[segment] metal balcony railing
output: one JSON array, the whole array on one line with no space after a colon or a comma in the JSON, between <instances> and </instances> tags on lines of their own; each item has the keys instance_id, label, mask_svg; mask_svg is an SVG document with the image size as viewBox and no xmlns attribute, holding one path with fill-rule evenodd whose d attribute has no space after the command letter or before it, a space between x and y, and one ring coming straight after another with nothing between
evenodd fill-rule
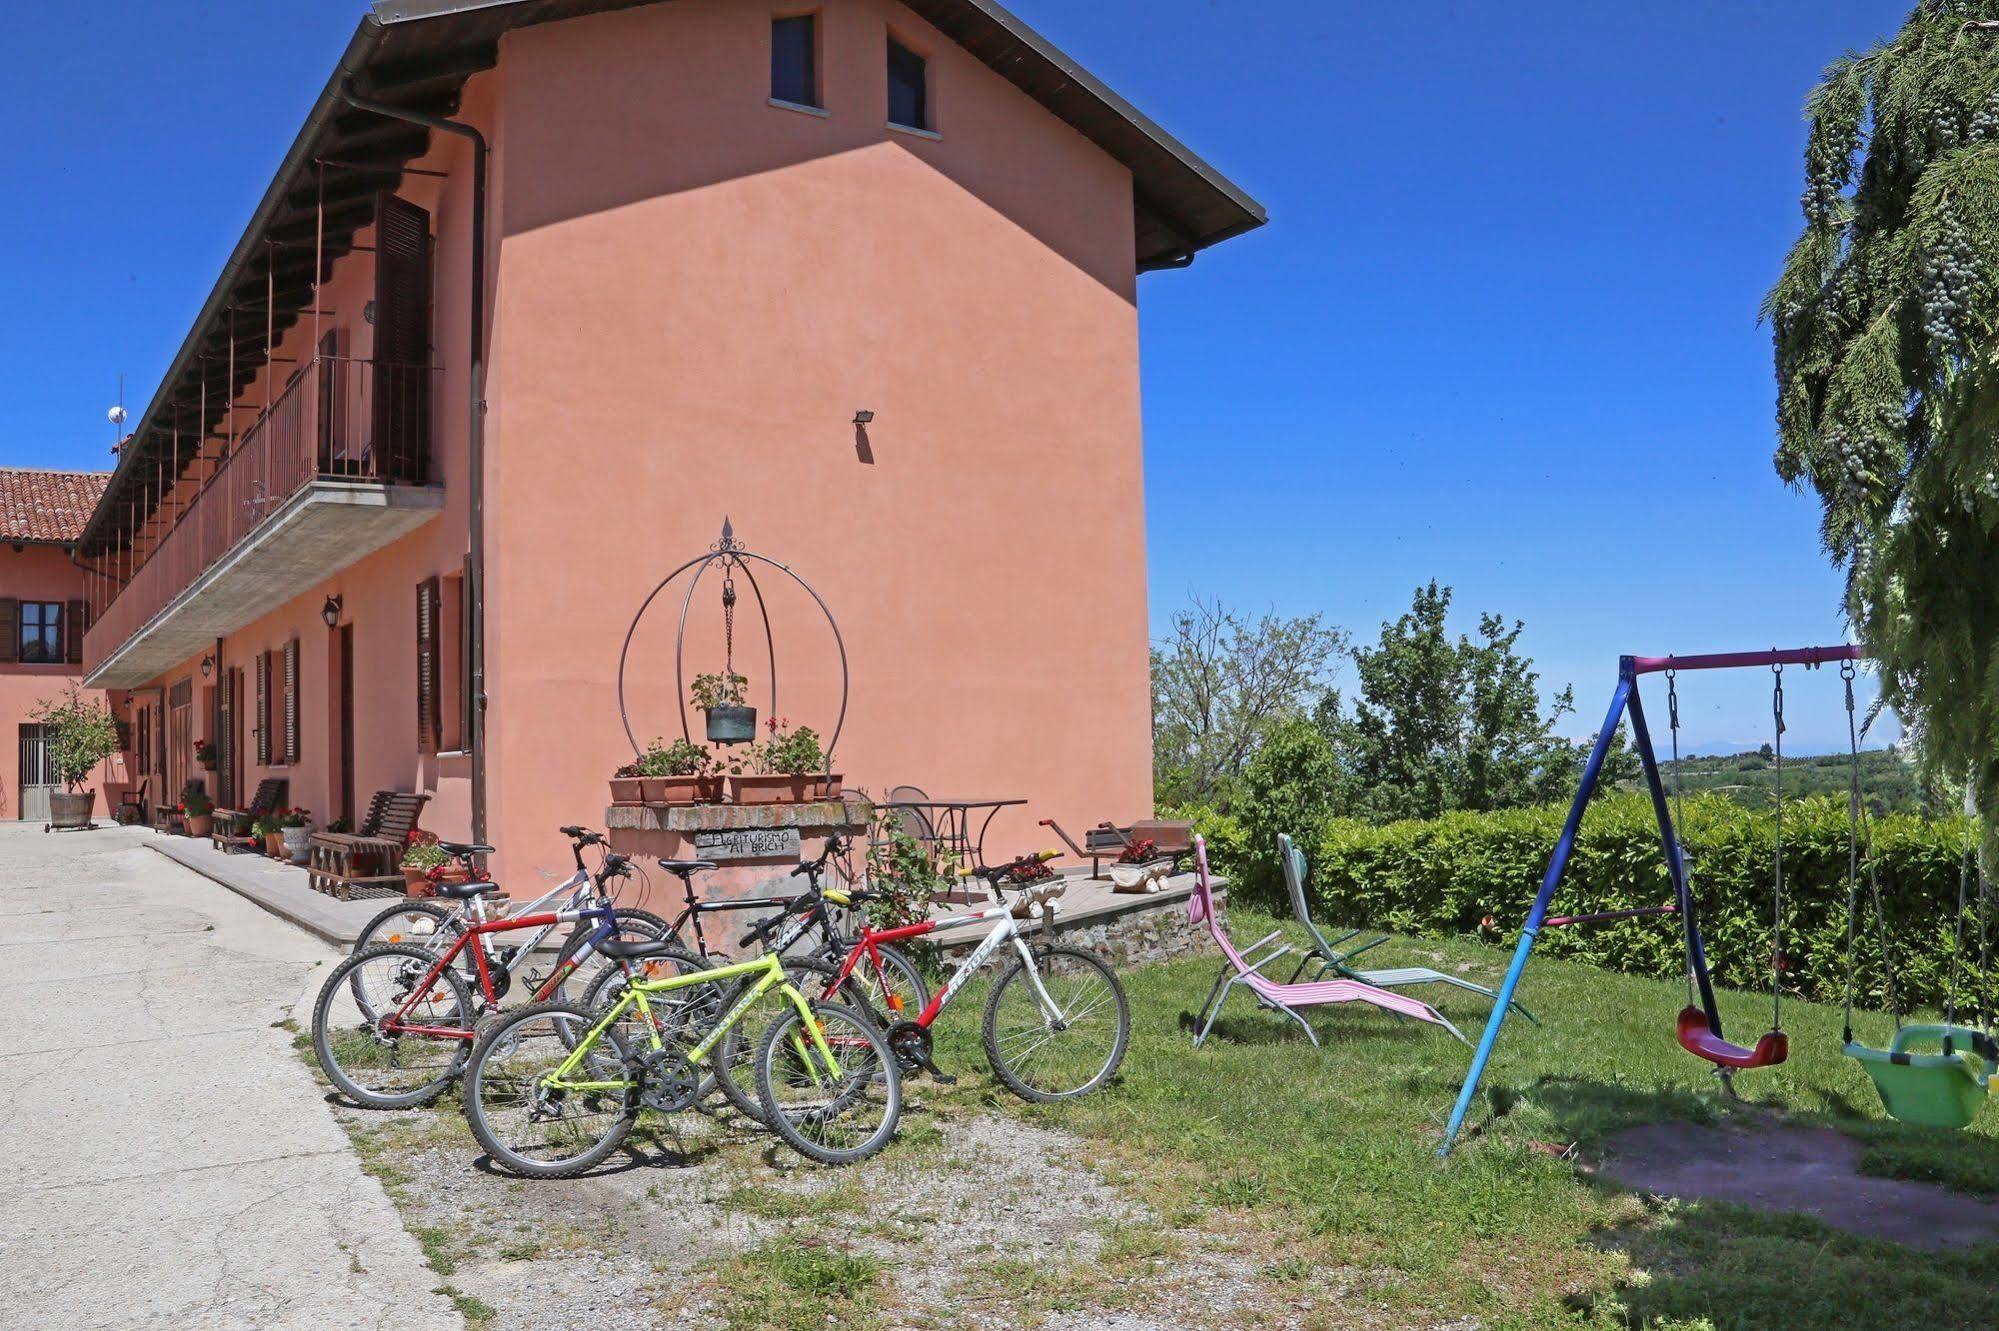
<instances>
[{"instance_id":1,"label":"metal balcony railing","mask_svg":"<svg viewBox=\"0 0 1999 1331\"><path fill-rule=\"evenodd\" d=\"M383 485L425 485L432 480L431 431L434 367L319 356L302 366L280 395L215 466L194 497L175 514L172 527L123 583L95 601L84 647L85 673L102 663L159 612L258 529L263 522L308 485L322 481Z\"/></svg>"}]
</instances>

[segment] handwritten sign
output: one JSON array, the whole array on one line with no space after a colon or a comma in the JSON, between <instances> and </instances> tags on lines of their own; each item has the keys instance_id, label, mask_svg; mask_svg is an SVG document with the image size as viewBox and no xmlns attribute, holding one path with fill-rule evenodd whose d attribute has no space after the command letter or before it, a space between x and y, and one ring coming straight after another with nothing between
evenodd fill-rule
<instances>
[{"instance_id":1,"label":"handwritten sign","mask_svg":"<svg viewBox=\"0 0 1999 1331\"><path fill-rule=\"evenodd\" d=\"M799 860L801 848L801 834L797 827L737 829L696 833L695 844L697 857L719 863L762 860Z\"/></svg>"}]
</instances>

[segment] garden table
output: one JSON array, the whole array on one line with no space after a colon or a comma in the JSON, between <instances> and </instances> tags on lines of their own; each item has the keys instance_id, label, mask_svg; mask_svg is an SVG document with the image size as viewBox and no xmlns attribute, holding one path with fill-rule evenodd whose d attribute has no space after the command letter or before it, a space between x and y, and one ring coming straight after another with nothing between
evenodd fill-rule
<instances>
[{"instance_id":1,"label":"garden table","mask_svg":"<svg viewBox=\"0 0 1999 1331\"><path fill-rule=\"evenodd\" d=\"M961 868L975 868L985 862L984 839L992 821L1002 809L1027 805L1028 800L1020 797L1007 798L915 799L885 802L880 808L921 813L934 829L934 847L941 862L954 861ZM971 823L982 813L976 837L971 832Z\"/></svg>"}]
</instances>

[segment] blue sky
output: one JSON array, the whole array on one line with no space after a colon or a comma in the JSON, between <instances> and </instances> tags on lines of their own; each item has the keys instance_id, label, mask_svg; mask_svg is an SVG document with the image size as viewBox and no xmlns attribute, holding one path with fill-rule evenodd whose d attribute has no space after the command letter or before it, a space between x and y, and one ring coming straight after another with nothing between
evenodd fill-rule
<instances>
[{"instance_id":1,"label":"blue sky","mask_svg":"<svg viewBox=\"0 0 1999 1331\"><path fill-rule=\"evenodd\" d=\"M1814 502L1784 490L1770 469L1772 377L1756 306L1798 224L1802 99L1826 60L1895 29L1908 0L1687 0L1647 8L1583 0L1390 6L1296 0L1012 0L1017 12L1267 204L1273 225L1142 283L1153 610L1159 625L1196 593L1252 610L1315 611L1367 638L1429 577L1454 586L1465 628L1485 609L1528 621L1524 644L1552 685L1575 683L1585 732L1600 713L1619 653L1730 649L1839 640L1839 579L1819 554ZM0 461L18 465L106 467L119 371L134 409L142 408L362 10L361 0L104 1L20 9L0 105L27 133L0 147L0 176L15 204L0 215L0 378L11 417ZM1768 730L1768 679L1714 677L1689 686L1685 721L1697 742L1755 742ZM1844 742L1834 678L1792 685L1791 742L1803 749Z\"/></svg>"}]
</instances>

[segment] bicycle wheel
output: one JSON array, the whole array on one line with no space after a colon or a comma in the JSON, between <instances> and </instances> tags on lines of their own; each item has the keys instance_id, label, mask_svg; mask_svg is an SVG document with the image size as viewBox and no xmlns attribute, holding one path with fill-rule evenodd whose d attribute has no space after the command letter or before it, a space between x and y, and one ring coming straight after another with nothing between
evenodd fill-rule
<instances>
[{"instance_id":1,"label":"bicycle wheel","mask_svg":"<svg viewBox=\"0 0 1999 1331\"><path fill-rule=\"evenodd\" d=\"M996 984L985 1006L982 1029L985 1051L996 1075L1011 1091L1030 1101L1049 1102L1079 1097L1099 1088L1113 1076L1127 1049L1130 1021L1127 1000L1110 965L1090 953L1062 947L1034 948L1035 973L1057 1012L1048 1012L1024 964L1017 960Z\"/></svg>"},{"instance_id":2,"label":"bicycle wheel","mask_svg":"<svg viewBox=\"0 0 1999 1331\"><path fill-rule=\"evenodd\" d=\"M858 1162L878 1152L895 1136L901 1105L900 1073L885 1036L862 1012L840 1004L814 1003L812 1013L835 1062L830 1069L808 1035L798 1011L789 1004L766 1031L755 1065L758 1094L769 1109L769 1127L793 1149L822 1164L841 1165Z\"/></svg>"},{"instance_id":3,"label":"bicycle wheel","mask_svg":"<svg viewBox=\"0 0 1999 1331\"><path fill-rule=\"evenodd\" d=\"M640 1085L627 1050L615 1028L586 1043L583 1061L569 1079L594 1083L590 1090L573 1091L548 1084L593 1026L591 1011L576 1003L553 1002L531 1005L506 1015L484 1033L471 1056L464 1079L462 1104L474 1135L496 1165L518 1175L539 1178L569 1178L591 1169L622 1144L638 1114Z\"/></svg>"},{"instance_id":4,"label":"bicycle wheel","mask_svg":"<svg viewBox=\"0 0 1999 1331\"><path fill-rule=\"evenodd\" d=\"M764 1034L779 1012L780 999L773 992L727 1031L711 1056L715 1081L730 1104L740 1113L763 1127L771 1126L756 1083L756 1062ZM785 957L783 964L789 980L810 998L832 997L839 968L816 959ZM726 998L719 1010L726 1012L743 990L738 985Z\"/></svg>"},{"instance_id":5,"label":"bicycle wheel","mask_svg":"<svg viewBox=\"0 0 1999 1331\"><path fill-rule=\"evenodd\" d=\"M342 1094L357 1104L380 1109L407 1108L434 1101L459 1074L469 1053L477 1007L463 979L448 969L423 983L437 961L431 953L410 944L371 947L346 959L330 974L315 1002L311 1038L319 1065ZM406 1033L391 1025L411 1025L451 1034ZM379 1001L372 1007L356 998L365 992ZM408 1005L401 1023L394 1019Z\"/></svg>"},{"instance_id":6,"label":"bicycle wheel","mask_svg":"<svg viewBox=\"0 0 1999 1331\"><path fill-rule=\"evenodd\" d=\"M901 1022L913 1020L928 1007L930 996L926 983L916 963L906 954L890 945L877 945L880 966L864 951L838 1000L862 1008L884 1031ZM844 954L836 965L844 962Z\"/></svg>"},{"instance_id":7,"label":"bicycle wheel","mask_svg":"<svg viewBox=\"0 0 1999 1331\"><path fill-rule=\"evenodd\" d=\"M407 943L428 949L441 950L463 930L454 926L460 912L434 902L411 900L397 903L378 913L362 930L351 952L358 952L370 946Z\"/></svg>"}]
</instances>

